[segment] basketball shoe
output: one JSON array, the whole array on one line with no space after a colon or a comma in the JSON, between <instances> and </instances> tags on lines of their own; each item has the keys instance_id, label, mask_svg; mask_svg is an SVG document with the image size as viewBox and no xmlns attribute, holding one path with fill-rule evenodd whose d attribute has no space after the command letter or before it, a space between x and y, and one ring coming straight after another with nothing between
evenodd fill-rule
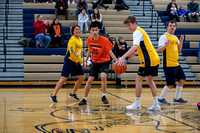
<instances>
[{"instance_id":1,"label":"basketball shoe","mask_svg":"<svg viewBox=\"0 0 200 133\"><path fill-rule=\"evenodd\" d=\"M80 103L79 101L79 105L86 105L87 103L87 102L84 98Z\"/></svg>"},{"instance_id":2,"label":"basketball shoe","mask_svg":"<svg viewBox=\"0 0 200 133\"><path fill-rule=\"evenodd\" d=\"M107 100L106 96L103 96L102 98L102 102L105 104L109 104L108 100Z\"/></svg>"},{"instance_id":3,"label":"basketball shoe","mask_svg":"<svg viewBox=\"0 0 200 133\"><path fill-rule=\"evenodd\" d=\"M52 95L51 93L50 97L49 97L52 102L57 103L58 101L57 102L57 97Z\"/></svg>"},{"instance_id":4,"label":"basketball shoe","mask_svg":"<svg viewBox=\"0 0 200 133\"><path fill-rule=\"evenodd\" d=\"M150 107L147 109L151 111L157 110L161 110L161 108L159 104L157 103L156 105L155 103Z\"/></svg>"},{"instance_id":5,"label":"basketball shoe","mask_svg":"<svg viewBox=\"0 0 200 133\"><path fill-rule=\"evenodd\" d=\"M135 102L131 104L132 105L126 106L127 111L128 110L140 110L141 108L142 107L138 104L136 104Z\"/></svg>"},{"instance_id":6,"label":"basketball shoe","mask_svg":"<svg viewBox=\"0 0 200 133\"><path fill-rule=\"evenodd\" d=\"M183 104L187 103L187 100L183 100L182 98L177 99L179 100L174 99L174 103L177 104Z\"/></svg>"},{"instance_id":7,"label":"basketball shoe","mask_svg":"<svg viewBox=\"0 0 200 133\"><path fill-rule=\"evenodd\" d=\"M158 97L158 102L161 104L165 105L169 105L171 104L164 99L159 99Z\"/></svg>"},{"instance_id":8,"label":"basketball shoe","mask_svg":"<svg viewBox=\"0 0 200 133\"><path fill-rule=\"evenodd\" d=\"M77 94L73 94L71 93L70 92L69 97L75 100L79 100L79 98L75 95Z\"/></svg>"}]
</instances>

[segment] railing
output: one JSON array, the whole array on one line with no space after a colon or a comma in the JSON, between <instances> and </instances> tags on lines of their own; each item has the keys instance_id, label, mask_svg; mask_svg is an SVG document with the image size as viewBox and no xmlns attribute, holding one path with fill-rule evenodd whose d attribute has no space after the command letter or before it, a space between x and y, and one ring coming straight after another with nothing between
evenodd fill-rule
<instances>
[{"instance_id":1,"label":"railing","mask_svg":"<svg viewBox=\"0 0 200 133\"><path fill-rule=\"evenodd\" d=\"M4 53L3 51L4 55L4 65L3 72L6 72L7 66L6 68L7 64L6 62L7 58L7 50L6 45L8 37L8 21L9 7L9 0L6 0L5 7L5 24L3 24L3 45Z\"/></svg>"}]
</instances>

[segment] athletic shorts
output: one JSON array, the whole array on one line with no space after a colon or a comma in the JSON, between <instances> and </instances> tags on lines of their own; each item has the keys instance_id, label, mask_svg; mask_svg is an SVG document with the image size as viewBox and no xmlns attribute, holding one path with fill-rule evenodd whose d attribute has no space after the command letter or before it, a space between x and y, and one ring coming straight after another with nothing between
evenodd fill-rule
<instances>
[{"instance_id":1,"label":"athletic shorts","mask_svg":"<svg viewBox=\"0 0 200 133\"><path fill-rule=\"evenodd\" d=\"M109 63L110 61L102 63L92 63L92 65L90 71L89 76L97 77L98 75L98 73L106 73L106 75L109 71Z\"/></svg>"},{"instance_id":2,"label":"athletic shorts","mask_svg":"<svg viewBox=\"0 0 200 133\"><path fill-rule=\"evenodd\" d=\"M181 66L180 65L176 67L163 67L164 72L166 80L168 86L175 85L176 80L179 81L181 79L186 80L186 78L183 70Z\"/></svg>"},{"instance_id":3,"label":"athletic shorts","mask_svg":"<svg viewBox=\"0 0 200 133\"><path fill-rule=\"evenodd\" d=\"M72 76L80 75L84 75L84 73L82 67L79 63L76 63L70 60L67 55L66 55L64 59L64 64L62 69L61 76L68 77L69 77L70 73L71 75Z\"/></svg>"},{"instance_id":4,"label":"athletic shorts","mask_svg":"<svg viewBox=\"0 0 200 133\"><path fill-rule=\"evenodd\" d=\"M158 76L158 69L159 65L155 66L149 67L139 67L138 71L138 75L140 76L144 76L142 77L147 76Z\"/></svg>"}]
</instances>

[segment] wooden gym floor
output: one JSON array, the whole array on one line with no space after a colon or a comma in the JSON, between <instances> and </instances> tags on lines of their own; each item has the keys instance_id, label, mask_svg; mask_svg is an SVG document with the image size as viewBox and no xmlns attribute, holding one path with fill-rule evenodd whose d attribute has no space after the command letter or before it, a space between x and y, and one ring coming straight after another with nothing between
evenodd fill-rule
<instances>
[{"instance_id":1,"label":"wooden gym floor","mask_svg":"<svg viewBox=\"0 0 200 133\"><path fill-rule=\"evenodd\" d=\"M152 105L152 96L149 88L145 88L143 91L141 101L142 110L138 111L127 111L124 107L133 103L135 96L135 89L108 89L107 97L110 103L107 105L102 104L101 99L101 93L99 89L92 89L88 98L88 102L87 106L79 106L77 101L71 100L68 96L72 89L61 89L58 95L58 103L54 104L49 100L49 96L53 89L35 88L27 88L23 89L19 88L2 88L0 91L0 133L67 133L160 133L164 132L171 133L196 133L200 132L200 111L198 111L195 105L196 102L200 102L200 88L188 88L183 90L182 97L188 101L188 103L184 105L180 105L162 106L162 111L149 111L146 109ZM175 89L172 89L166 98L166 100L172 103L174 97ZM77 95L82 100L84 91L83 89L79 89ZM159 96L162 90L161 88L157 90Z\"/></svg>"}]
</instances>

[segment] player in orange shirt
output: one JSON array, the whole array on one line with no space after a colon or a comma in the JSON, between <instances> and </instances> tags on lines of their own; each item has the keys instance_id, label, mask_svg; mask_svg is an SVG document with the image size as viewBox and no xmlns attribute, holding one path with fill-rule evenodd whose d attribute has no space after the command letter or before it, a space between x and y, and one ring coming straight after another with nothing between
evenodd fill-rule
<instances>
[{"instance_id":1,"label":"player in orange shirt","mask_svg":"<svg viewBox=\"0 0 200 133\"><path fill-rule=\"evenodd\" d=\"M88 45L89 49L88 49L85 62L87 62L87 61L91 54L92 54L92 65L90 71L88 80L85 87L85 95L83 99L79 104L80 105L86 105L87 103L87 97L90 91L92 81L93 81L96 75L98 75L99 71L101 73L101 77L102 83L101 81L102 93L102 101L104 104L108 104L109 103L106 97L107 80L106 78L109 71L109 66L110 56L115 60L113 61L117 61L117 59L112 51L113 46L108 39L98 34L99 32L98 25L94 23L93 22L90 26L90 33L93 35L87 39L86 44ZM87 63L85 63L85 67L87 67Z\"/></svg>"}]
</instances>

